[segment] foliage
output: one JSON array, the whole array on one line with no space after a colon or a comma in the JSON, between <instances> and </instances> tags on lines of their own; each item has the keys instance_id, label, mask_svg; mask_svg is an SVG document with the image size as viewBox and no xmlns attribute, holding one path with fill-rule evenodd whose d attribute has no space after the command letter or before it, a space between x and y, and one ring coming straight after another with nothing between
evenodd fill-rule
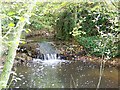
<instances>
[{"instance_id":1,"label":"foliage","mask_svg":"<svg viewBox=\"0 0 120 90\"><path fill-rule=\"evenodd\" d=\"M74 36L76 36L77 33L77 35L80 34L78 35L83 34L81 35L85 34L83 35L92 34L96 34L97 30L96 32L95 27L96 23L94 23L93 18L97 17L97 13L95 13L94 17L93 14L94 9L99 7L95 7L97 6L95 2L95 4L84 3L82 2L80 3L68 3L65 7L62 13L59 13L58 17L59 17L56 22L56 26L57 32L56 37L63 40L71 38L71 33ZM93 7L92 9L93 11L90 12L91 9L88 8Z\"/></svg>"},{"instance_id":2,"label":"foliage","mask_svg":"<svg viewBox=\"0 0 120 90\"><path fill-rule=\"evenodd\" d=\"M27 24L30 24L29 19L28 14L27 16L25 13L26 13L27 6L27 2L26 4L24 3L17 3L11 4L11 2L5 3L3 1L2 5L3 3L2 8L2 24L1 22L2 28L2 35L4 35L3 38L3 40L8 40L9 42L10 38L10 37L14 36L15 33L13 29L15 28L19 20L24 21L25 20ZM28 30L27 27L26 29L25 27L22 32L25 33L26 32L27 34ZM24 16L27 18L28 18L28 19L25 19Z\"/></svg>"},{"instance_id":3,"label":"foliage","mask_svg":"<svg viewBox=\"0 0 120 90\"><path fill-rule=\"evenodd\" d=\"M3 1L0 1L0 30L0 47L4 47L5 48L0 48L0 51L4 52L7 51L7 54L3 70L0 77L0 90L3 88L6 88L9 78L14 61L14 60L16 53L17 48L20 42L20 38L21 34L24 29L23 29L26 23L30 24L29 23L29 18L31 15L31 11L36 2L29 0L30 1L20 3L16 3L12 4L13 5L10 4L14 2L10 2L8 1L7 3ZM1 60L1 56L0 54L0 58ZM17 11L15 10L20 9ZM16 8L17 7L19 8Z\"/></svg>"},{"instance_id":4,"label":"foliage","mask_svg":"<svg viewBox=\"0 0 120 90\"><path fill-rule=\"evenodd\" d=\"M69 10L65 10L62 14L60 14L59 18L56 22L57 31L56 32L56 37L59 39L63 40L67 40L73 36L69 33L73 30L74 24L74 18L72 16L71 12Z\"/></svg>"},{"instance_id":5,"label":"foliage","mask_svg":"<svg viewBox=\"0 0 120 90\"><path fill-rule=\"evenodd\" d=\"M113 15L117 14L117 12L111 12L107 11L105 6L103 7L96 3L94 4L89 4L91 5L87 4L89 5L85 7L87 8L81 7L80 7L81 9L79 10L78 8L77 17L77 23L75 29L74 27L72 34L73 32L73 36L76 32L80 32L83 33L82 36L94 36L99 34L98 30L97 30L96 26L100 26L101 29L99 30L104 32L107 33L113 32L112 31L115 26L114 27L114 22L111 22L111 20L113 20L112 14Z\"/></svg>"},{"instance_id":6,"label":"foliage","mask_svg":"<svg viewBox=\"0 0 120 90\"><path fill-rule=\"evenodd\" d=\"M71 33L76 24L76 18L77 20L76 14L77 10L76 12L77 5L78 7L80 3L66 3L63 5L65 5L63 10L62 8L62 12L58 14L58 19L57 17L55 28L56 26L55 30L56 28L56 36L58 39L65 40L69 40L72 36L72 34Z\"/></svg>"},{"instance_id":7,"label":"foliage","mask_svg":"<svg viewBox=\"0 0 120 90\"><path fill-rule=\"evenodd\" d=\"M105 55L103 56L107 59L111 59L109 58L114 57L118 55L119 54L118 51L118 41L119 39L115 34L111 33L106 34L102 33L101 34L98 41L96 42L97 44L97 46L94 50L95 54L96 52L100 54L98 55Z\"/></svg>"},{"instance_id":8,"label":"foliage","mask_svg":"<svg viewBox=\"0 0 120 90\"><path fill-rule=\"evenodd\" d=\"M62 12L58 14L58 17L56 21L56 36L58 39L65 40L69 40L72 36L70 35L73 35L75 39L89 51L90 51L91 54L101 55L102 53L102 46L101 48L98 44L98 42L104 43L104 41L108 40L108 45L106 45L106 49L105 51L109 49L111 53L109 56L113 56L117 55L116 50L117 52L117 44L114 44L117 40L118 41L116 36L114 34L118 32L118 25L117 16L118 14L115 9L112 11L108 10L108 5L104 5L106 4L103 2L97 2L93 3L89 2L81 2L79 3L67 3ZM99 32L103 32L106 36L108 33L108 36L109 40L104 38L106 38L107 37L102 37L105 39L102 39L101 37L101 33ZM99 51L95 51L97 47L98 49L99 47ZM115 42L113 43L113 37L115 37L114 39ZM113 35L110 38L109 34ZM98 27L100 28L98 32Z\"/></svg>"},{"instance_id":9,"label":"foliage","mask_svg":"<svg viewBox=\"0 0 120 90\"><path fill-rule=\"evenodd\" d=\"M118 19L118 12L114 11L107 10L107 6L106 8L103 3L100 3L101 6L98 5L100 4L94 4L91 6L96 5L93 7L90 6L92 5L88 5L88 7L84 8L84 6L77 14L77 23L75 27L73 29L72 34L77 40L81 45L85 46L85 47L91 54L98 55L102 55L104 54L106 56L113 57L117 55L118 55L118 43L116 42L119 42L118 37L119 36L118 31L119 33L119 28L118 23L119 23L117 19ZM104 51L103 49L104 46ZM98 29L99 27L99 31ZM89 7L89 10L88 8Z\"/></svg>"},{"instance_id":10,"label":"foliage","mask_svg":"<svg viewBox=\"0 0 120 90\"><path fill-rule=\"evenodd\" d=\"M89 53L89 50L91 54L93 54L94 48L97 47L96 41L100 38L97 36L85 37L81 37L77 36L75 38L80 44L81 45L85 47L83 48L86 48ZM91 53L91 51L92 51L92 52Z\"/></svg>"},{"instance_id":11,"label":"foliage","mask_svg":"<svg viewBox=\"0 0 120 90\"><path fill-rule=\"evenodd\" d=\"M104 34L100 36L96 36L86 37L80 37L76 36L76 42L77 40L80 44L81 45L85 47L83 48L86 48L89 53L93 55L99 56L103 55L107 56L108 60L109 59L112 57L118 56L119 54L119 41L118 43L119 39L117 35L116 37L114 34L108 33L110 34Z\"/></svg>"},{"instance_id":12,"label":"foliage","mask_svg":"<svg viewBox=\"0 0 120 90\"><path fill-rule=\"evenodd\" d=\"M54 24L55 24L55 21L57 13L55 10L61 8L58 6L62 3L58 4L60 3L54 3L46 2L42 3L44 2L41 2L37 3L37 4L33 11L34 11L33 14L34 12L33 17L32 15L30 22L32 23L28 26L31 28L34 28L35 30L39 30L43 28L46 28L50 30L52 29Z\"/></svg>"},{"instance_id":13,"label":"foliage","mask_svg":"<svg viewBox=\"0 0 120 90\"><path fill-rule=\"evenodd\" d=\"M88 50L89 50L91 54L101 55L102 53L102 46L101 48L98 44L98 42L104 43L104 41L108 40L108 45L106 45L107 49L105 51L109 49L111 53L115 53L114 54L110 54L110 56L114 56L117 55L116 51L118 47L118 44L116 44L118 40L118 33L119 28L117 18L118 12L116 12L116 8L115 7L111 10L108 10L112 8L112 5L108 5L104 4L107 2L89 2L71 3L67 3L63 2L61 3L49 3L39 4L38 10L35 15L37 15L33 20L33 26L38 27L38 29L49 26L55 29L56 38L62 40L68 40L73 37L71 36L73 35L76 40ZM101 32L108 36L105 37L102 37L101 39ZM43 6L45 7L43 11L41 9L40 11L40 6L43 7ZM44 24L44 25L39 23L39 22L43 22ZM115 37L114 39L115 42L113 43L113 37ZM110 38L109 34L113 35ZM109 39L110 40L104 38L109 37ZM100 28L98 32L98 27ZM97 50L98 50L99 47L99 51L94 51ZM43 13L44 11L44 14L40 14ZM51 9L48 8L52 7L51 8ZM115 34L116 32L117 34L117 35ZM42 16L41 18L39 17ZM102 39L103 38L105 39Z\"/></svg>"}]
</instances>

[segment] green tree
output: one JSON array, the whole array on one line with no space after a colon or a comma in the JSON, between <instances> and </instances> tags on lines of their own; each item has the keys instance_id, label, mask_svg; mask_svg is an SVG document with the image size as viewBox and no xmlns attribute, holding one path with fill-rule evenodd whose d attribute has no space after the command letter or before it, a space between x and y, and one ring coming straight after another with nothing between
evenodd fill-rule
<instances>
[{"instance_id":1,"label":"green tree","mask_svg":"<svg viewBox=\"0 0 120 90\"><path fill-rule=\"evenodd\" d=\"M2 47L1 49L2 45L2 32L1 21L1 17L0 20L0 57L1 59ZM1 13L1 5L0 6L0 15ZM1 4L1 0L0 3Z\"/></svg>"},{"instance_id":2,"label":"green tree","mask_svg":"<svg viewBox=\"0 0 120 90\"><path fill-rule=\"evenodd\" d=\"M16 51L20 41L20 37L24 27L27 22L29 22L29 19L31 15L31 12L33 8L36 4L36 0L28 0L24 2L20 2L18 3L22 3L28 8L24 8L20 9L22 13L22 9L24 12L25 13L17 15L14 17L18 17L18 23L17 21L16 25L11 21L15 21L14 20L10 20L5 24L3 24L6 18L7 17L11 19L13 19L9 16L10 14L12 15L16 12L12 11L7 12L7 10L5 11L6 8L2 8L3 5L1 4L6 3L13 3L11 2L4 2L4 0L0 1L0 2L0 10L4 10L2 11L0 11L0 46L1 48L3 44L1 43L5 42L3 43L7 43L8 47L8 53L6 61L4 65L4 67L0 77L0 90L3 88L6 88L9 78L10 74L11 74L11 70L14 62L15 54L16 56ZM6 29L6 33L2 35L2 34L4 30L5 29ZM1 54L2 56L1 52L2 53L1 51L4 49L0 48L0 56ZM8 23L9 23L6 28L5 25ZM1 27L2 24L4 28ZM2 16L4 15L5 17ZM8 38L10 39L5 39ZM17 5L16 3L15 5ZM8 14L9 12L9 15Z\"/></svg>"}]
</instances>

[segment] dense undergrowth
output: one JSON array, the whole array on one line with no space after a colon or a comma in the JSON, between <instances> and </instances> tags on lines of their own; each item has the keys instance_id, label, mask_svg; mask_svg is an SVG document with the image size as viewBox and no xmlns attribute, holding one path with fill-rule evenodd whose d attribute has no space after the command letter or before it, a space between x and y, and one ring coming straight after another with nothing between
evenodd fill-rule
<instances>
[{"instance_id":1,"label":"dense undergrowth","mask_svg":"<svg viewBox=\"0 0 120 90\"><path fill-rule=\"evenodd\" d=\"M118 56L119 54L118 50L119 48L119 31L118 14L119 14L117 10L119 9L117 7L110 9L112 8L110 8L112 4L111 5L107 5L103 2L98 2L94 3L86 2L86 3L83 2L79 3L53 3L49 5L47 4L44 5L47 7L52 9L46 9L46 11L44 15L40 16L41 15L37 13L41 11L36 12L37 16L36 17L39 21L43 20L45 25L42 24L44 23L42 22L38 23L37 21L35 22L34 23L35 18L32 22L32 26L39 30L40 29L44 27L49 29L53 28L55 33L55 38L62 41L65 40L74 39L87 49L88 52L93 55L100 56L103 54L106 56L113 57ZM42 13L44 11L43 9ZM38 27L39 24L39 29Z\"/></svg>"},{"instance_id":2,"label":"dense undergrowth","mask_svg":"<svg viewBox=\"0 0 120 90\"><path fill-rule=\"evenodd\" d=\"M106 5L105 3L101 2L92 3L88 2L85 3L83 2L79 3L55 3L47 4L47 3L43 5L39 4L40 6L44 6L48 8L44 10L44 8L42 9L39 7L37 11L31 20L32 21L31 25L33 25L31 26L37 29L35 30L39 30L42 28L48 28L52 30L54 29L55 34L55 38L59 40L70 40L71 38L76 40L77 43L78 41L80 45L84 46L89 53L93 55L101 56L103 54L106 56L110 57L114 57L119 55L118 49L119 49L118 45L119 45L119 29L118 15L117 8L113 8L113 6L111 10L111 5ZM44 11L44 14L40 14L43 13Z\"/></svg>"},{"instance_id":3,"label":"dense undergrowth","mask_svg":"<svg viewBox=\"0 0 120 90\"><path fill-rule=\"evenodd\" d=\"M103 54L107 56L112 57L119 56L120 46L119 47L120 42L119 38L120 36L119 31L120 33L120 29L118 19L119 12L118 11L117 3L111 4L107 4L104 2L82 2L78 3L66 2L55 3L46 2L42 3L37 3L37 4L32 13L32 16L29 23L29 20L27 23L30 25L26 25L24 30L23 33L26 32L28 33L30 30L26 28L30 28L34 33L34 30L38 30L39 31L43 29L43 28L47 28L47 30L54 32L56 40L61 40L61 41L73 39L85 48L91 55L95 55L100 56ZM9 24L15 26L17 21L18 21L19 17L20 16L16 17L16 14L23 13L24 15L24 11L10 10L12 11L7 14L12 18L13 18L13 23ZM19 5L19 7L23 7L25 6Z\"/></svg>"}]
</instances>

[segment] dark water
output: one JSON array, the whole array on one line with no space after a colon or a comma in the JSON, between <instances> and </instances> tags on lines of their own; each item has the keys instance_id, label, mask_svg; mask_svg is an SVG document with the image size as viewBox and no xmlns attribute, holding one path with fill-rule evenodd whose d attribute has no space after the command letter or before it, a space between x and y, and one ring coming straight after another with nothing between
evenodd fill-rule
<instances>
[{"instance_id":1,"label":"dark water","mask_svg":"<svg viewBox=\"0 0 120 90\"><path fill-rule=\"evenodd\" d=\"M99 76L99 66L93 65L85 62L75 61L70 62L66 61L60 62L56 60L47 60L49 61L41 62L37 62L31 63L26 66L18 66L17 69L17 73L19 78L20 76L22 80L21 81L13 82L11 87L22 88L96 88L98 82ZM118 88L118 70L115 68L108 68L106 67L103 74L102 79L100 86L102 88Z\"/></svg>"}]
</instances>

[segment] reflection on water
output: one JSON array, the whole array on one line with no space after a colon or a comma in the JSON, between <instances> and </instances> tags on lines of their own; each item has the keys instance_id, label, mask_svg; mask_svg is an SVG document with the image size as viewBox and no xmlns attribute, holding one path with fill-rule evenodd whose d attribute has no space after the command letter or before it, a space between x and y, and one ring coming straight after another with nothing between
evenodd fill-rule
<instances>
[{"instance_id":1,"label":"reflection on water","mask_svg":"<svg viewBox=\"0 0 120 90\"><path fill-rule=\"evenodd\" d=\"M19 77L21 77L22 80L17 82L14 82L12 86L18 88L53 88L96 88L98 82L99 76L99 67L94 65L90 64L83 62L85 63L78 61L75 61L71 62L62 62L55 64L49 64L41 62L37 63L31 63L27 66L21 66L17 67L17 73ZM118 86L118 70L114 68L105 68L105 69L100 86L102 88L117 88Z\"/></svg>"}]
</instances>

